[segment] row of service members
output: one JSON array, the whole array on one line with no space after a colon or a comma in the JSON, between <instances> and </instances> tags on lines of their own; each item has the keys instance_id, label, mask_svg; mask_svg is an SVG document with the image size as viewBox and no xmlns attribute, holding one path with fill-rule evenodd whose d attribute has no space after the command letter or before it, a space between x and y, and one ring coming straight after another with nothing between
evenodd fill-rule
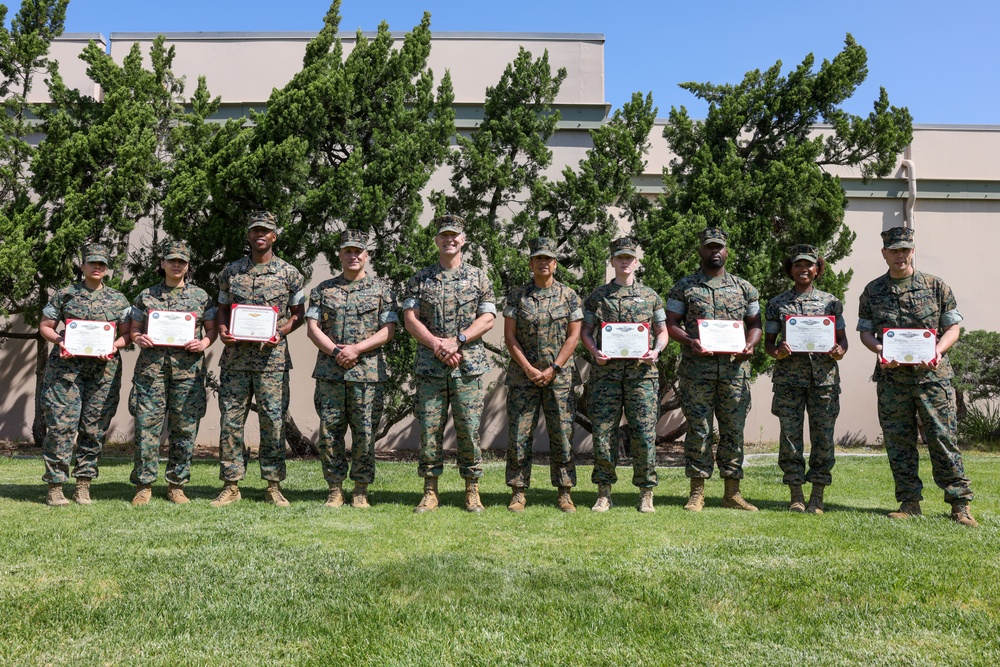
<instances>
[{"instance_id":1,"label":"row of service members","mask_svg":"<svg viewBox=\"0 0 1000 667\"><path fill-rule=\"evenodd\" d=\"M723 506L750 511L758 509L742 497L744 423L750 404L748 359L764 333L766 351L775 358L773 411L781 425L779 457L792 511L822 513L824 488L832 482L834 424L839 411L839 361L848 348L841 302L812 285L826 266L813 246L793 246L784 267L795 286L769 301L766 330L762 330L758 291L726 269L727 233L709 227L699 234L700 271L675 283L665 300L636 280L638 244L628 236L612 242L609 261L616 276L582 302L572 289L555 280L558 247L551 238L530 241L532 282L513 291L504 307L504 338L512 359L507 373L509 433L506 480L512 491L508 510L524 511L531 473L533 435L541 412L545 414L551 452L550 477L561 511L576 511L570 493L577 480L572 454L574 413L573 354L580 339L596 360L587 383L588 415L593 425L595 512L611 509L611 487L617 480L617 431L623 411L627 422L640 512L654 512L656 422L659 416L658 357L671 338L682 344L679 396L687 427L684 470L691 483L686 510L703 509L706 483L716 465L724 482ZM382 415L386 368L381 348L392 339L399 320L395 298L386 283L366 273L368 235L346 229L339 245L343 273L313 288L306 311L302 274L272 253L278 230L272 214L260 213L247 225L251 254L227 266L220 277L219 309L204 291L185 282L189 253L185 243L172 243L162 255L163 282L142 292L133 305L102 283L109 259L105 248L93 245L83 252L82 280L56 292L44 312L41 334L54 344L43 395L47 432L43 452L48 505L69 504L62 491L75 454L75 501L87 504L105 433L117 406L121 377L119 357L84 358L69 356L55 327L65 319L100 319L119 322L118 350L132 340L141 348L128 407L136 420L135 505L148 504L158 472L159 439L165 420L170 444L166 474L168 500L184 504L195 435L206 406L202 352L219 336L225 345L220 365L220 478L225 485L212 506L237 503L250 456L242 433L252 400L256 400L261 430L259 460L267 502L288 506L279 486L285 475L283 419L289 401L287 336L304 322L317 349L315 406L320 418L319 448L331 508L345 504L343 484L348 474L354 483L350 504L365 508L375 473L374 437ZM879 355L882 327L927 327L939 331L936 360L919 366L875 365L879 414L900 508L888 515L899 520L919 515L922 485L917 473L918 417L928 443L935 479L959 524L976 525L968 506L972 496L956 442L952 372L944 352L957 340L961 318L951 291L939 278L915 271L912 228L893 228L882 233L888 273L868 284L861 297L858 329L865 347ZM458 440L458 469L466 483L465 508L475 513L483 509L477 486L483 471L478 431L489 365L482 339L497 316L492 286L484 270L462 262L464 219L447 214L436 219L439 262L414 274L400 300L404 326L417 339L415 409L421 432L419 470L425 488L416 513L439 507L437 481L443 470L443 435L450 406ZM826 354L793 355L781 336L784 317L794 315L831 315L836 321L836 345ZM200 337L181 348L157 347L145 333L146 317L152 309L198 312ZM265 343L238 341L229 331L229 304L276 306L281 314L274 339ZM639 361L611 358L601 351L602 322L643 322L652 332L652 346ZM741 354L713 354L700 346L698 319L743 320L747 346ZM803 428L808 413L812 449L806 473ZM719 443L713 455L710 431L713 414L719 424ZM349 426L353 444L349 467L343 442ZM806 481L813 486L808 506L802 492Z\"/></svg>"}]
</instances>

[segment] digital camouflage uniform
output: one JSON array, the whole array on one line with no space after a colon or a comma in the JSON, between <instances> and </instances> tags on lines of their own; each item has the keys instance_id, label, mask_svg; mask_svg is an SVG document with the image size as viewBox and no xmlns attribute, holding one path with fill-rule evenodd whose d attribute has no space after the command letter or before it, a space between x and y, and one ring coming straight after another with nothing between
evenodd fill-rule
<instances>
[{"instance_id":1,"label":"digital camouflage uniform","mask_svg":"<svg viewBox=\"0 0 1000 667\"><path fill-rule=\"evenodd\" d=\"M915 366L902 366L891 369L880 368L877 359L873 379L877 382L878 411L888 458L895 482L895 495L898 502L918 502L922 500L922 483L918 475L918 419L922 426L931 459L934 481L944 492L946 502L961 500L971 501L973 496L957 444L957 424L955 394L950 381L954 374L948 357L944 356L936 368L925 370ZM914 270L910 277L895 282L887 273L869 283L860 296L858 330L872 332L881 341L883 328L927 328L937 330L939 337L943 328L962 321L952 290L940 278Z\"/></svg>"},{"instance_id":2,"label":"digital camouflage uniform","mask_svg":"<svg viewBox=\"0 0 1000 667\"><path fill-rule=\"evenodd\" d=\"M349 423L352 436L352 457L350 477L356 483L371 484L375 475L375 436L383 411L383 385L388 376L383 351L381 347L360 355L354 368L343 369L334 358L319 350L313 375L316 380L314 402L320 421L318 446L324 477L328 483L340 483L347 477L348 467L345 451L345 435ZM387 282L371 275L351 282L341 275L321 283L311 291L306 317L317 321L321 330L338 346L360 343L374 335L381 327L398 322L395 298Z\"/></svg>"},{"instance_id":3,"label":"digital camouflage uniform","mask_svg":"<svg viewBox=\"0 0 1000 667\"><path fill-rule=\"evenodd\" d=\"M43 443L43 458L46 471L42 479L48 483L64 483L69 476L71 460L76 459L72 477L93 479L99 475L98 464L106 433L119 404L121 381L121 357L117 352L110 361L89 357L61 358L59 345L54 345L51 350L44 379L42 405L47 430ZM43 317L64 323L71 319L114 322L120 329L128 320L131 310L128 301L120 292L104 286L92 292L80 281L56 291L43 310Z\"/></svg>"},{"instance_id":4,"label":"digital camouflage uniform","mask_svg":"<svg viewBox=\"0 0 1000 667\"><path fill-rule=\"evenodd\" d=\"M506 405L509 429L509 440L506 459L506 483L512 487L530 487L533 442L540 412L544 411L550 446L550 479L554 487L571 487L576 485L576 471L572 453L575 398L573 390L575 360L571 357L547 387L537 387L527 376L522 368L512 360L507 369L506 384L508 388ZM539 288L533 282L515 289L507 299L503 315L516 321L516 339L528 361L537 369L544 370L554 364L566 339L568 323L583 320L580 299L572 289L555 280L549 288Z\"/></svg>"},{"instance_id":5,"label":"digital camouflage uniform","mask_svg":"<svg viewBox=\"0 0 1000 667\"><path fill-rule=\"evenodd\" d=\"M712 447L709 436L713 413L719 424L719 443L715 458L721 478L742 480L743 474L745 420L751 403L749 381L750 361L738 361L734 355L720 354L709 356L696 355L690 348L682 345L682 356L679 366L679 398L688 427L685 443L685 473L688 477L710 478L713 470ZM691 338L699 338L697 319L745 320L759 314L759 293L750 283L728 272L712 279L700 270L676 282L668 294L666 310L683 316L683 327Z\"/></svg>"},{"instance_id":6,"label":"digital camouflage uniform","mask_svg":"<svg viewBox=\"0 0 1000 667\"><path fill-rule=\"evenodd\" d=\"M190 480L190 465L199 423L206 410L205 372L203 367L204 353L188 351L182 347L158 346L141 349L136 363L129 409L135 420L135 463L130 479L134 485L150 485L157 479L160 438L166 418L169 443L168 461L165 477L170 484L183 485ZM203 322L214 320L216 312L214 303L207 293L199 287L187 284L171 289L164 282L142 291L132 304L131 317L137 329L146 333L150 311L188 312L196 321L195 339L204 338Z\"/></svg>"},{"instance_id":7,"label":"digital camouflage uniform","mask_svg":"<svg viewBox=\"0 0 1000 667\"><path fill-rule=\"evenodd\" d=\"M221 359L219 404L221 413L220 452L220 479L229 483L244 479L250 454L245 442L243 431L252 398L256 399L260 430L260 446L259 457L262 479L269 481L283 481L286 475L283 418L289 399L288 372L292 367L286 339L283 335L275 348L263 343L244 341L225 346ZM279 314L277 326L281 327L289 320L291 308L304 303L303 277L293 266L275 256L266 264L257 264L248 256L229 264L219 276L219 307L229 308L233 304L277 307Z\"/></svg>"},{"instance_id":8,"label":"digital camouflage uniform","mask_svg":"<svg viewBox=\"0 0 1000 667\"><path fill-rule=\"evenodd\" d=\"M633 460L633 485L642 488L656 487L658 480L656 470L655 430L659 415L659 378L656 366L641 363L634 359L611 359L605 365L593 364L588 380L588 411L593 429L594 466L591 482L600 485L610 485L616 483L618 455L617 432L623 410L628 423L630 450ZM584 302L584 323L594 327L593 336L596 346L601 349L603 322L643 323L650 328L666 320L663 303L654 290L637 282L625 287L612 281L596 289Z\"/></svg>"},{"instance_id":9,"label":"digital camouflage uniform","mask_svg":"<svg viewBox=\"0 0 1000 667\"><path fill-rule=\"evenodd\" d=\"M773 397L771 410L780 422L779 465L784 474L782 483L801 486L807 481L813 484L829 485L832 481L831 472L834 465L834 430L839 411L840 380L838 363L828 354L795 353L775 362L772 375ZM778 334L776 342L779 347L783 342L786 317L799 315L812 316L828 315L830 324L837 332L845 329L842 303L834 295L812 288L804 293L791 289L769 300L766 311L765 334ZM804 411L808 411L810 439L809 471L806 475L804 456Z\"/></svg>"},{"instance_id":10,"label":"digital camouflage uniform","mask_svg":"<svg viewBox=\"0 0 1000 667\"><path fill-rule=\"evenodd\" d=\"M453 412L458 448L458 465L461 476L468 481L482 477L482 464L479 429L484 400L485 387L481 376L491 369L483 342L480 338L469 342L460 348L462 360L457 368L451 368L434 356L433 350L422 345L417 346L415 365L416 384L415 411L421 430L420 461L417 474L425 478L440 476L443 470L443 437L450 404ZM432 334L439 337L454 337L469 327L480 316L487 313L496 314L495 298L492 285L485 270L463 263L455 270L445 270L438 263L419 271L407 283L401 309L419 309L419 318Z\"/></svg>"}]
</instances>

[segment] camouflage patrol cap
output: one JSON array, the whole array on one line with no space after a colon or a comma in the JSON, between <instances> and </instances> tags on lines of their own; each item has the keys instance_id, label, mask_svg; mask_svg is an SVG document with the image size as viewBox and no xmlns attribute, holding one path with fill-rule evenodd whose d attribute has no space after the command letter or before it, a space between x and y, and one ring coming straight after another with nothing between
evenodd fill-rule
<instances>
[{"instance_id":1,"label":"camouflage patrol cap","mask_svg":"<svg viewBox=\"0 0 1000 667\"><path fill-rule=\"evenodd\" d=\"M805 259L815 264L818 263L819 254L817 249L813 246L808 244L798 244L791 247L789 251L790 262L793 263L802 259Z\"/></svg>"},{"instance_id":2,"label":"camouflage patrol cap","mask_svg":"<svg viewBox=\"0 0 1000 667\"><path fill-rule=\"evenodd\" d=\"M83 246L82 251L82 262L100 262L106 265L110 264L109 259L109 253L107 247L98 243L90 243Z\"/></svg>"},{"instance_id":3,"label":"camouflage patrol cap","mask_svg":"<svg viewBox=\"0 0 1000 667\"><path fill-rule=\"evenodd\" d=\"M437 228L437 234L441 234L446 232L463 233L465 226L465 221L462 217L452 214L447 214L437 217L435 221Z\"/></svg>"},{"instance_id":4,"label":"camouflage patrol cap","mask_svg":"<svg viewBox=\"0 0 1000 667\"><path fill-rule=\"evenodd\" d=\"M277 218L272 213L265 211L259 211L251 214L247 227L248 231L256 227L266 228L273 231L277 231Z\"/></svg>"},{"instance_id":5,"label":"camouflage patrol cap","mask_svg":"<svg viewBox=\"0 0 1000 667\"><path fill-rule=\"evenodd\" d=\"M883 240L883 247L886 249L914 248L914 229L905 227L894 227L881 232L881 236Z\"/></svg>"},{"instance_id":6,"label":"camouflage patrol cap","mask_svg":"<svg viewBox=\"0 0 1000 667\"><path fill-rule=\"evenodd\" d=\"M529 241L529 245L530 253L529 258L533 258L539 256L557 258L557 242L553 239L545 237L538 237Z\"/></svg>"},{"instance_id":7,"label":"camouflage patrol cap","mask_svg":"<svg viewBox=\"0 0 1000 667\"><path fill-rule=\"evenodd\" d=\"M348 247L360 248L366 251L369 234L361 230L351 229L345 229L341 234L339 247L342 249Z\"/></svg>"},{"instance_id":8,"label":"camouflage patrol cap","mask_svg":"<svg viewBox=\"0 0 1000 667\"><path fill-rule=\"evenodd\" d=\"M627 255L636 256L639 245L637 240L633 237L629 236L625 236L614 240L610 245L610 257L613 258L620 255Z\"/></svg>"},{"instance_id":9,"label":"camouflage patrol cap","mask_svg":"<svg viewBox=\"0 0 1000 667\"><path fill-rule=\"evenodd\" d=\"M704 246L713 243L725 246L727 245L728 233L723 229L719 227L708 227L699 232L699 246Z\"/></svg>"},{"instance_id":10,"label":"camouflage patrol cap","mask_svg":"<svg viewBox=\"0 0 1000 667\"><path fill-rule=\"evenodd\" d=\"M190 246L184 241L173 241L166 243L163 247L162 256L163 260L180 259L186 262L190 262Z\"/></svg>"}]
</instances>

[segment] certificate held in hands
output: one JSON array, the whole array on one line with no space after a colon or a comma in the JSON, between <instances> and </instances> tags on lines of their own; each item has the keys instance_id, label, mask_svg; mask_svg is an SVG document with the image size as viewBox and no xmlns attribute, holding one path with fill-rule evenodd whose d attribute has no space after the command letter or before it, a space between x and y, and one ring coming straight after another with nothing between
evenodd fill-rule
<instances>
[{"instance_id":1,"label":"certificate held in hands","mask_svg":"<svg viewBox=\"0 0 1000 667\"><path fill-rule=\"evenodd\" d=\"M156 346L183 346L188 342L194 339L197 320L196 313L186 312L152 310L147 319L146 334Z\"/></svg>"},{"instance_id":2,"label":"certificate held in hands","mask_svg":"<svg viewBox=\"0 0 1000 667\"><path fill-rule=\"evenodd\" d=\"M649 328L647 324L639 323L606 322L602 324L601 343L601 352L612 359L637 359L642 357L649 351Z\"/></svg>"},{"instance_id":3,"label":"certificate held in hands","mask_svg":"<svg viewBox=\"0 0 1000 667\"><path fill-rule=\"evenodd\" d=\"M737 354L743 352L746 347L746 335L743 321L737 320L723 320L699 319L697 322L700 342L703 349L715 353Z\"/></svg>"},{"instance_id":4,"label":"certificate held in hands","mask_svg":"<svg viewBox=\"0 0 1000 667\"><path fill-rule=\"evenodd\" d=\"M895 360L901 365L917 365L921 363L932 362L936 357L936 346L937 338L935 329L883 328L881 359L882 363L889 363Z\"/></svg>"},{"instance_id":5,"label":"certificate held in hands","mask_svg":"<svg viewBox=\"0 0 1000 667\"><path fill-rule=\"evenodd\" d=\"M820 353L827 354L836 345L835 334L835 319L831 316L813 316L787 315L785 325L785 340L793 353Z\"/></svg>"},{"instance_id":6,"label":"certificate held in hands","mask_svg":"<svg viewBox=\"0 0 1000 667\"><path fill-rule=\"evenodd\" d=\"M112 322L68 319L67 318L63 335L63 345L68 352L75 356L94 357L105 356L114 352L114 342L116 338L116 324Z\"/></svg>"},{"instance_id":7,"label":"certificate held in hands","mask_svg":"<svg viewBox=\"0 0 1000 667\"><path fill-rule=\"evenodd\" d=\"M275 336L278 313L278 308L273 306L259 306L239 304L232 304L229 328L229 333L239 340L262 342L270 340Z\"/></svg>"}]
</instances>

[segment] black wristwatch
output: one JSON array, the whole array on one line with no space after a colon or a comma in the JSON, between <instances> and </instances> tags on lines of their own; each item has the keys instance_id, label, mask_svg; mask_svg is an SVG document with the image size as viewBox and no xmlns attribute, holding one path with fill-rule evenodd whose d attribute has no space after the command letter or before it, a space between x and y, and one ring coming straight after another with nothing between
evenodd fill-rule
<instances>
[{"instance_id":1,"label":"black wristwatch","mask_svg":"<svg viewBox=\"0 0 1000 667\"><path fill-rule=\"evenodd\" d=\"M330 355L332 358L336 358L340 353L342 348L338 346L334 346L332 350Z\"/></svg>"},{"instance_id":2,"label":"black wristwatch","mask_svg":"<svg viewBox=\"0 0 1000 667\"><path fill-rule=\"evenodd\" d=\"M551 366L554 370L557 375L562 372L563 368L557 364L552 362Z\"/></svg>"},{"instance_id":3,"label":"black wristwatch","mask_svg":"<svg viewBox=\"0 0 1000 667\"><path fill-rule=\"evenodd\" d=\"M458 333L457 338L458 346L460 347L466 343L468 339L466 335L462 333Z\"/></svg>"}]
</instances>

